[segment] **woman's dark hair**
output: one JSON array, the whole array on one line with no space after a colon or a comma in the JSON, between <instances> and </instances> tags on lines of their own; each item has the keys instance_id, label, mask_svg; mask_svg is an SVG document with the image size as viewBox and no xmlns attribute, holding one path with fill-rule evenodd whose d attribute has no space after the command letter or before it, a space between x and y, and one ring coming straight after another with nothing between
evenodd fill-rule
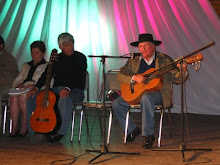
<instances>
[{"instance_id":1,"label":"woman's dark hair","mask_svg":"<svg viewBox=\"0 0 220 165\"><path fill-rule=\"evenodd\" d=\"M34 48L38 48L42 53L45 53L46 49L46 47L43 41L34 41L30 46L31 50Z\"/></svg>"}]
</instances>

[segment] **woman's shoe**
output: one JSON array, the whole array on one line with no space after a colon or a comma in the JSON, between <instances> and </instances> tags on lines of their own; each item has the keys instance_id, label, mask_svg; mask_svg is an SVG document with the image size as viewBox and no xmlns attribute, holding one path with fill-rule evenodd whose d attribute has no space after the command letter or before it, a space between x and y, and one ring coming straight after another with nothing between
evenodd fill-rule
<instances>
[{"instance_id":1,"label":"woman's shoe","mask_svg":"<svg viewBox=\"0 0 220 165\"><path fill-rule=\"evenodd\" d=\"M18 136L19 134L19 130L17 130L15 134L11 134L11 132L8 137L13 138Z\"/></svg>"},{"instance_id":2,"label":"woman's shoe","mask_svg":"<svg viewBox=\"0 0 220 165\"><path fill-rule=\"evenodd\" d=\"M25 137L27 135L28 131L25 132L27 133L21 134L19 132L18 136L21 137Z\"/></svg>"},{"instance_id":3,"label":"woman's shoe","mask_svg":"<svg viewBox=\"0 0 220 165\"><path fill-rule=\"evenodd\" d=\"M17 134L13 134L15 135L9 134L8 137L13 138L17 137L19 135Z\"/></svg>"}]
</instances>

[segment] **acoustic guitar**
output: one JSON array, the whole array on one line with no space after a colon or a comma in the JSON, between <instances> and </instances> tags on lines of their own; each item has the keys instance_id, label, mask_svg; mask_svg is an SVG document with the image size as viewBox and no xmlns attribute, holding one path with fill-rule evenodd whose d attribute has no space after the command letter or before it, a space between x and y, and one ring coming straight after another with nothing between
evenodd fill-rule
<instances>
[{"instance_id":1,"label":"acoustic guitar","mask_svg":"<svg viewBox=\"0 0 220 165\"><path fill-rule=\"evenodd\" d=\"M55 49L53 49L51 53L50 59L48 65L47 75L46 80L45 87L44 91L40 92L37 96L36 101L36 108L32 114L30 121L30 124L33 130L38 133L47 133L51 132L56 128L58 123L56 122L58 121L57 116L57 106L56 100L56 95L48 89L50 89L51 78L53 65L54 61L56 61L58 56L57 54L57 50Z\"/></svg>"},{"instance_id":2,"label":"acoustic guitar","mask_svg":"<svg viewBox=\"0 0 220 165\"><path fill-rule=\"evenodd\" d=\"M121 95L124 100L129 104L132 105L140 103L140 101L142 97L143 94L147 92L158 91L162 88L163 84L163 79L162 75L172 70L176 67L177 61L173 61L175 62L168 64L168 65L157 70L154 68L152 68L141 74L142 76L146 77L146 81L143 83L137 83L131 84L121 83ZM203 56L200 54L198 54L191 57L185 59L184 61L189 64L194 63L203 59Z\"/></svg>"}]
</instances>

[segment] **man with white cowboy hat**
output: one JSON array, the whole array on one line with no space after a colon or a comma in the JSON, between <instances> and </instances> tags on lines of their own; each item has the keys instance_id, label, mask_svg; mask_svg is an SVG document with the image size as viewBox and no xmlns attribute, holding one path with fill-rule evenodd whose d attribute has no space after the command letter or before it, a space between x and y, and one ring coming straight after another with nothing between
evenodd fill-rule
<instances>
[{"instance_id":1,"label":"man with white cowboy hat","mask_svg":"<svg viewBox=\"0 0 220 165\"><path fill-rule=\"evenodd\" d=\"M180 84L181 80L180 71L179 69L180 65L178 64L173 70L163 75L163 84L162 88L158 91L153 91L144 93L141 98L140 103L142 114L142 130L140 130L134 122L131 117L129 117L128 128L127 142L131 142L135 140L135 137L142 133L143 138L143 142L142 147L146 149L152 148L154 140L154 134L155 112L155 105L159 104L163 104L164 108L169 107L172 103L172 92L170 87L172 83L176 84ZM130 43L131 46L137 47L140 53L140 56L136 56L132 59L129 59L126 64L122 67L118 73L117 78L120 83L132 84L135 83L144 83L147 78L140 74L152 68L158 69L167 65L173 61L171 57L160 52L156 51L156 46L158 46L163 42L156 40L154 40L152 34L146 33L139 35L139 40L135 42ZM113 101L112 106L121 126L125 131L125 118L128 107L129 109L129 104L121 97L119 97ZM182 68L184 75L184 82L188 78L187 65L183 63Z\"/></svg>"}]
</instances>

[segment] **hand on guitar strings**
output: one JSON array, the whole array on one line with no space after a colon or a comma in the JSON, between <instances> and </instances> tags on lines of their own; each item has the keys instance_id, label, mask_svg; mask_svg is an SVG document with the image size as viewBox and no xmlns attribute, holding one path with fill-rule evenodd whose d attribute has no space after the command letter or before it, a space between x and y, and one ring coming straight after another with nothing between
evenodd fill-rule
<instances>
[{"instance_id":1,"label":"hand on guitar strings","mask_svg":"<svg viewBox=\"0 0 220 165\"><path fill-rule=\"evenodd\" d=\"M143 83L146 79L147 78L143 76L140 74L136 74L138 75L133 75L132 80L133 80L138 83Z\"/></svg>"}]
</instances>

